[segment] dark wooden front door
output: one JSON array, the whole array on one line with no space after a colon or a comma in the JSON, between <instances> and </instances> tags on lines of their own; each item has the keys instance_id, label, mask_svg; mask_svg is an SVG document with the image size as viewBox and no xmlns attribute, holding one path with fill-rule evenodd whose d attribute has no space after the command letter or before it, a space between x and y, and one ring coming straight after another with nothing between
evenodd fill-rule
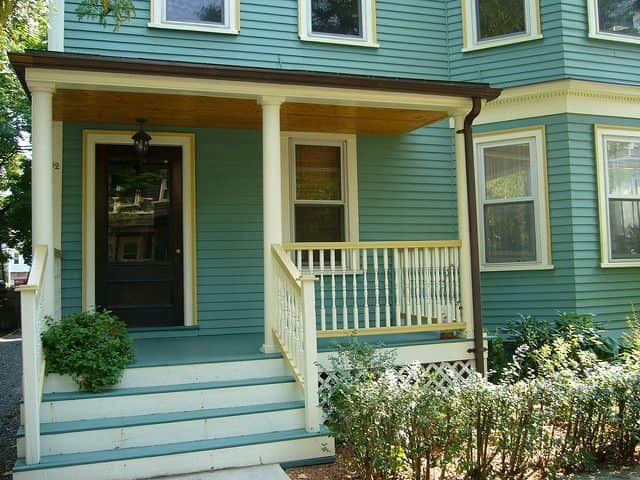
<instances>
[{"instance_id":1,"label":"dark wooden front door","mask_svg":"<svg viewBox=\"0 0 640 480\"><path fill-rule=\"evenodd\" d=\"M133 147L128 145L96 145L96 304L115 313L130 327L146 327L183 325L182 211L182 153L180 147L151 147L148 155L142 164L137 164Z\"/></svg>"}]
</instances>

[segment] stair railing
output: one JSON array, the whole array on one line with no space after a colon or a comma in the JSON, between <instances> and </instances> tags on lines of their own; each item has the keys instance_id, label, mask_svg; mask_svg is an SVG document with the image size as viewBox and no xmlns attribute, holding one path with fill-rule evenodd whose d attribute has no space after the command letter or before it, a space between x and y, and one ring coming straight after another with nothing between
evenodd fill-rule
<instances>
[{"instance_id":1,"label":"stair railing","mask_svg":"<svg viewBox=\"0 0 640 480\"><path fill-rule=\"evenodd\" d=\"M272 245L274 278L275 316L274 336L285 360L289 365L296 380L303 390L305 402L305 419L306 431L317 432L320 428L321 416L318 393L317 340L316 328L315 275L302 275L280 245Z\"/></svg>"},{"instance_id":2,"label":"stair railing","mask_svg":"<svg viewBox=\"0 0 640 480\"><path fill-rule=\"evenodd\" d=\"M45 306L47 301L45 291L42 287L46 274L48 250L46 245L39 245L35 247L31 270L26 284L17 288L21 297L21 317L22 339L24 416L25 444L26 450L25 460L27 464L35 464L40 462L40 406L42 397L45 368L45 362L41 340L41 333L46 329L45 320Z\"/></svg>"}]
</instances>

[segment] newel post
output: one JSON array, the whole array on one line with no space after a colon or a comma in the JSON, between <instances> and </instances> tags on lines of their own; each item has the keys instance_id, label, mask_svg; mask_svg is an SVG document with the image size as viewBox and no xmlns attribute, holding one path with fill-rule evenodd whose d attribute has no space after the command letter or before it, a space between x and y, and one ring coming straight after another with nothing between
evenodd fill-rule
<instances>
[{"instance_id":1,"label":"newel post","mask_svg":"<svg viewBox=\"0 0 640 480\"><path fill-rule=\"evenodd\" d=\"M317 344L316 321L315 296L315 276L311 275L306 275L301 278L303 301L304 345L304 378L305 416L306 430L309 432L318 432L320 428L321 418L318 390Z\"/></svg>"}]
</instances>

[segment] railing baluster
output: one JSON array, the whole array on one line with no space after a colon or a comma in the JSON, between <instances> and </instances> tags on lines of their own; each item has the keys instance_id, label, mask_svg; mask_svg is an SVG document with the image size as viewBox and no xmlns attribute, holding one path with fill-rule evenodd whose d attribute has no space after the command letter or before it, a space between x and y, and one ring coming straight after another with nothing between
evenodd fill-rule
<instances>
[{"instance_id":1,"label":"railing baluster","mask_svg":"<svg viewBox=\"0 0 640 480\"><path fill-rule=\"evenodd\" d=\"M347 285L346 281L347 267L347 257L346 259L347 250L342 248L341 253L342 272L343 306L342 313L343 327L344 331L349 329L348 315L347 296Z\"/></svg>"},{"instance_id":2,"label":"railing baluster","mask_svg":"<svg viewBox=\"0 0 640 480\"><path fill-rule=\"evenodd\" d=\"M336 294L336 283L335 278L336 272L335 253L335 249L330 249L330 259L331 279L332 301L332 330L338 330L337 321L337 317Z\"/></svg>"},{"instance_id":3,"label":"railing baluster","mask_svg":"<svg viewBox=\"0 0 640 480\"><path fill-rule=\"evenodd\" d=\"M440 272L440 264L439 249L434 249L434 257L433 255L434 263L435 287L434 293L435 303L435 318L437 319L437 323L441 323L441 310L440 293L441 289Z\"/></svg>"},{"instance_id":4,"label":"railing baluster","mask_svg":"<svg viewBox=\"0 0 640 480\"><path fill-rule=\"evenodd\" d=\"M401 278L401 270L399 254L397 248L393 248L394 262L394 269L395 277L394 275L395 293L395 308L396 326L399 327L401 326L401 311L402 307L401 286L402 281Z\"/></svg>"},{"instance_id":5,"label":"railing baluster","mask_svg":"<svg viewBox=\"0 0 640 480\"><path fill-rule=\"evenodd\" d=\"M460 281L459 274L460 270L459 269L459 249L453 249L454 253L454 271L455 293L455 320L456 322L460 321L460 311L458 307L460 300L460 284L459 279Z\"/></svg>"},{"instance_id":6,"label":"railing baluster","mask_svg":"<svg viewBox=\"0 0 640 480\"><path fill-rule=\"evenodd\" d=\"M391 309L390 305L389 276L388 248L384 248L383 253L383 266L384 276L385 298L385 324L387 328L391 327Z\"/></svg>"},{"instance_id":7,"label":"railing baluster","mask_svg":"<svg viewBox=\"0 0 640 480\"><path fill-rule=\"evenodd\" d=\"M412 306L411 281L410 274L410 266L411 264L409 256L409 249L405 248L403 251L403 257L401 262L402 264L404 276L405 305L406 311L405 310L406 318L406 325L409 326L412 324L412 315L413 311Z\"/></svg>"},{"instance_id":8,"label":"railing baluster","mask_svg":"<svg viewBox=\"0 0 640 480\"><path fill-rule=\"evenodd\" d=\"M380 302L379 281L378 254L378 250L374 248L373 253L373 261L374 279L375 301L375 328L380 328L381 313L380 308Z\"/></svg>"},{"instance_id":9,"label":"railing baluster","mask_svg":"<svg viewBox=\"0 0 640 480\"><path fill-rule=\"evenodd\" d=\"M324 250L320 248L319 253L319 269L320 273L319 277L320 281L320 316L321 330L324 331L326 330L326 320L325 297L324 274Z\"/></svg>"},{"instance_id":10,"label":"railing baluster","mask_svg":"<svg viewBox=\"0 0 640 480\"><path fill-rule=\"evenodd\" d=\"M362 249L361 253L362 261L362 267L361 265L363 280L363 293L364 307L363 311L364 321L364 328L367 329L369 328L369 316L368 293L368 281L367 277L368 273L368 258L367 249Z\"/></svg>"},{"instance_id":11,"label":"railing baluster","mask_svg":"<svg viewBox=\"0 0 640 480\"><path fill-rule=\"evenodd\" d=\"M353 291L353 303L354 329L359 329L359 316L358 299L357 276L358 274L356 270L358 259L358 250L354 248L351 252L351 267L352 271Z\"/></svg>"}]
</instances>

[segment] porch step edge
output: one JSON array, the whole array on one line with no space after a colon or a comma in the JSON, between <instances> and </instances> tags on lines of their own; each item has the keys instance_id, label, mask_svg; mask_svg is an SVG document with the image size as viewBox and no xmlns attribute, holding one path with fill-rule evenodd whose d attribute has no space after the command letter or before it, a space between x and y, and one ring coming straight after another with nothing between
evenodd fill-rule
<instances>
[{"instance_id":1,"label":"porch step edge","mask_svg":"<svg viewBox=\"0 0 640 480\"><path fill-rule=\"evenodd\" d=\"M285 402L213 409L205 409L188 411L106 418L44 423L40 425L40 435L55 435L68 433L143 426L196 420L213 419L262 413L270 413L304 408L304 401ZM24 427L20 426L17 432L18 439L24 437Z\"/></svg>"},{"instance_id":2,"label":"porch step edge","mask_svg":"<svg viewBox=\"0 0 640 480\"><path fill-rule=\"evenodd\" d=\"M320 431L311 433L301 429L216 439L211 439L143 447L137 447L80 453L46 456L42 457L40 463L27 465L22 458L17 460L13 470L14 473L102 463L172 455L179 454L222 449L288 441L324 437L328 436L328 429L322 427Z\"/></svg>"},{"instance_id":3,"label":"porch step edge","mask_svg":"<svg viewBox=\"0 0 640 480\"><path fill-rule=\"evenodd\" d=\"M101 392L80 392L76 391L72 392L47 393L42 396L42 403L60 401L129 396L187 391L209 390L240 387L248 387L262 385L292 383L296 380L291 376L280 376L276 377L267 377L251 379L230 380L183 384L164 385L145 387L118 388Z\"/></svg>"}]
</instances>

